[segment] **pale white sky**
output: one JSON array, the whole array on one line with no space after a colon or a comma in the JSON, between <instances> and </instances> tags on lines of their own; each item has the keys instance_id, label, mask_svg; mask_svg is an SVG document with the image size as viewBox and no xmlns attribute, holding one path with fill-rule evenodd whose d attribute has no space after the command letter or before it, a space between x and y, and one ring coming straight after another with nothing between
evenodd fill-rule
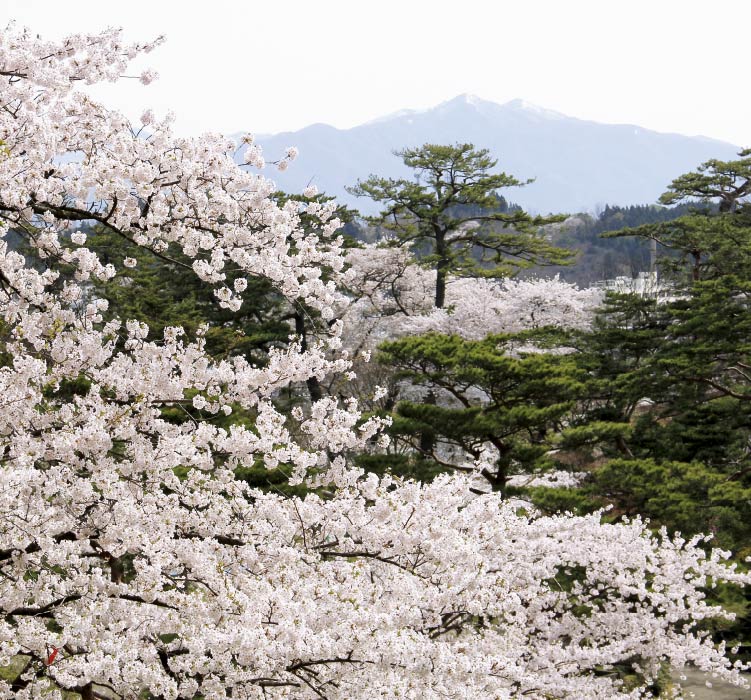
<instances>
[{"instance_id":1,"label":"pale white sky","mask_svg":"<svg viewBox=\"0 0 751 700\"><path fill-rule=\"evenodd\" d=\"M96 94L135 119L147 105L159 113L175 111L178 132L225 131L281 132L321 121L343 129L402 108L426 108L464 92L502 103L518 97L576 117L614 123L633 123L651 129L709 136L751 147L751 92L748 88L748 30L751 25L751 1L725 0L720 4L696 0L344 0L194 0L109 2L105 0L0 0L0 27L12 19L46 37L121 25L130 39L143 40L165 33L168 43L147 57L144 65L159 71L160 80L145 88L135 81L110 87Z\"/></svg>"}]
</instances>

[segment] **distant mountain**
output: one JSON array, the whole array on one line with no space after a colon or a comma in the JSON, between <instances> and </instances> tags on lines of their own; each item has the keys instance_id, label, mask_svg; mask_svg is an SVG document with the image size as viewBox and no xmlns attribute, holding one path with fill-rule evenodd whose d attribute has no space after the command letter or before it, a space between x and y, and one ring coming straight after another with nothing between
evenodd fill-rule
<instances>
[{"instance_id":1,"label":"distant mountain","mask_svg":"<svg viewBox=\"0 0 751 700\"><path fill-rule=\"evenodd\" d=\"M603 204L653 204L672 179L711 158L732 159L740 148L714 139L656 132L632 125L609 125L574 118L518 100L499 105L470 95L461 95L428 110L403 110L344 131L324 124L315 124L294 132L258 137L268 159L278 158L290 144L299 147L300 157L284 174L269 168L268 174L284 191L299 192L311 181L320 189L367 214L377 210L369 200L353 198L343 188L373 173L391 177L410 176L392 150L432 143L472 142L477 147L489 148L500 169L520 179L535 178L534 184L504 192L507 199L537 213L592 211Z\"/></svg>"}]
</instances>

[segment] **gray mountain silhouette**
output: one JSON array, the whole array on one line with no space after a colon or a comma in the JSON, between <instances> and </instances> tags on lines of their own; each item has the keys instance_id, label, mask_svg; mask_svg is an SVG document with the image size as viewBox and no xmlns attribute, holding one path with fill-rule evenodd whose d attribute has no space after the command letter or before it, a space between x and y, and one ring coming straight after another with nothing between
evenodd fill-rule
<instances>
[{"instance_id":1,"label":"gray mountain silhouette","mask_svg":"<svg viewBox=\"0 0 751 700\"><path fill-rule=\"evenodd\" d=\"M522 180L535 177L535 183L503 192L507 199L537 213L592 211L603 204L653 204L672 179L711 158L732 159L740 147L714 139L651 131L634 125L612 125L577 119L518 100L499 105L470 95L462 95L424 111L404 110L343 131L324 124L314 124L298 131L260 136L258 140L268 161L278 159L289 145L297 146L301 155L284 174L269 166L266 173L283 191L300 192L310 181L320 189L367 214L378 210L369 200L353 198L343 188L372 173L394 177L410 177L409 172L392 153L396 149L431 143L472 142L476 147L488 148L502 170Z\"/></svg>"}]
</instances>

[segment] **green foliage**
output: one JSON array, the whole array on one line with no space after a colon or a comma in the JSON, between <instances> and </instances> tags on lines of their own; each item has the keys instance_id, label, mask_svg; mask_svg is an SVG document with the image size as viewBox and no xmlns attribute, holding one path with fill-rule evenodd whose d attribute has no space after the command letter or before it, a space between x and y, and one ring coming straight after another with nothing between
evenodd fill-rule
<instances>
[{"instance_id":1,"label":"green foliage","mask_svg":"<svg viewBox=\"0 0 751 700\"><path fill-rule=\"evenodd\" d=\"M107 317L145 321L150 327L149 340L160 340L167 326L182 326L191 338L204 323L211 323L206 339L208 350L217 358L240 353L256 363L263 364L269 347L286 343L290 334L289 311L281 296L265 278L249 277L242 308L236 314L220 307L211 287L198 278L192 268L190 258L171 248L158 256L101 227L97 227L89 242L90 247L98 253L103 262L114 265L118 273L113 280L95 285L96 293L109 302ZM129 257L137 258L138 264L133 268L124 267L123 261ZM230 285L235 279L231 271L227 278Z\"/></svg>"},{"instance_id":2,"label":"green foliage","mask_svg":"<svg viewBox=\"0 0 751 700\"><path fill-rule=\"evenodd\" d=\"M302 497L310 491L305 485L291 485L289 482L289 472L283 467L272 469L268 468L262 464L258 464L257 466L249 468L239 468L235 469L235 473L238 478L248 483L250 487L257 488L262 491L271 492L286 496L293 496Z\"/></svg>"},{"instance_id":3,"label":"green foliage","mask_svg":"<svg viewBox=\"0 0 751 700\"><path fill-rule=\"evenodd\" d=\"M684 201L689 198L704 202L718 202L720 213L734 210L738 202L751 193L751 149L745 149L739 152L739 159L732 161L721 161L717 159L711 159L698 167L696 171L682 175L674 180L659 200L664 204L672 204Z\"/></svg>"},{"instance_id":4,"label":"green foliage","mask_svg":"<svg viewBox=\"0 0 751 700\"><path fill-rule=\"evenodd\" d=\"M380 476L387 474L395 475L407 479L415 479L427 483L431 481L437 476L451 470L433 461L412 453L400 454L386 453L388 454L374 453L355 455L354 461L355 466Z\"/></svg>"},{"instance_id":5,"label":"green foliage","mask_svg":"<svg viewBox=\"0 0 751 700\"><path fill-rule=\"evenodd\" d=\"M480 341L470 341L455 335L450 336L431 333L382 344L380 361L394 368L398 376L425 387L441 400L434 402L401 401L397 406L393 431L406 439L415 434L428 432L436 437L436 442L423 449L424 454L442 465L440 447L449 445L459 449L470 459L479 459L486 444L493 445L498 456L493 467L484 474L495 490L505 490L508 478L515 473L536 471L553 465L548 453L553 445L553 437L568 418L583 387L581 374L572 358L567 355L519 351L515 344L518 340L515 336L495 335Z\"/></svg>"},{"instance_id":6,"label":"green foliage","mask_svg":"<svg viewBox=\"0 0 751 700\"><path fill-rule=\"evenodd\" d=\"M313 327L320 319L300 301L291 305L275 288L271 281L261 276L243 275L247 284L241 308L235 312L221 308L211 286L200 280L192 268L193 261L173 246L162 252L149 251L102 226L96 226L86 245L96 251L103 263L113 264L118 273L112 281L95 284L95 293L109 301L108 317L118 316L122 319L134 319L148 323L150 329L149 340L160 340L166 326L183 326L190 338L202 324L210 324L206 339L207 350L216 357L242 355L255 364L264 365L269 348L286 346L292 333L302 336L313 331ZM313 198L276 192L274 196L281 207L290 202L326 204L333 198L320 194ZM302 229L316 236L316 220L304 211L300 216ZM345 226L353 221L355 213L341 205L334 212ZM224 283L231 287L241 272L228 264ZM139 262L132 268L125 267L123 261L131 256ZM326 279L329 271L323 269L321 278ZM345 237L351 246L356 241Z\"/></svg>"},{"instance_id":7,"label":"green foliage","mask_svg":"<svg viewBox=\"0 0 751 700\"><path fill-rule=\"evenodd\" d=\"M577 347L576 362L587 374L586 400L582 403L582 418L578 424L604 429L603 423L622 424L629 422L643 399L650 398L661 378L655 373L652 360L663 346L667 322L656 299L630 294L608 294L597 314L591 332L581 334L572 344ZM609 435L602 435L602 439L609 437L619 445L618 450L624 452L623 443L618 441L618 428L613 427ZM569 433L573 441L577 433Z\"/></svg>"},{"instance_id":8,"label":"green foliage","mask_svg":"<svg viewBox=\"0 0 751 700\"><path fill-rule=\"evenodd\" d=\"M715 544L737 550L739 544L751 542L751 486L738 480L729 480L727 475L708 469L706 464L698 462L659 461L652 459L629 460L615 459L595 471L590 492L616 505L617 512L630 516L641 515L650 519L656 525L664 525L671 531L679 531L688 536L700 533L715 534Z\"/></svg>"},{"instance_id":9,"label":"green foliage","mask_svg":"<svg viewBox=\"0 0 751 700\"><path fill-rule=\"evenodd\" d=\"M697 171L680 176L674 180L660 199L663 204L688 203L694 205L687 214L673 221L647 224L622 230L612 235L621 236L633 236L656 241L664 248L675 252L675 257L662 260L662 271L682 280L681 273L687 273L692 282L733 274L747 279L751 270L751 213L746 199L751 193L751 150L743 150L736 161L710 160L700 166Z\"/></svg>"},{"instance_id":10,"label":"green foliage","mask_svg":"<svg viewBox=\"0 0 751 700\"><path fill-rule=\"evenodd\" d=\"M699 461L721 470L731 477L738 471L738 466L744 462L751 434L751 406L730 397L719 397L711 401L692 402L687 401L680 411L677 405L671 407L674 413L671 417L661 418L658 412L644 414L635 421L633 428L633 449L638 456L649 456L659 459L675 459L681 461Z\"/></svg>"},{"instance_id":11,"label":"green foliage","mask_svg":"<svg viewBox=\"0 0 751 700\"><path fill-rule=\"evenodd\" d=\"M656 358L658 369L667 375L685 393L694 384L700 384L704 392L710 399L718 394L730 396L746 401L751 400L751 378L747 372L751 359L751 309L749 305L751 282L731 274L695 283L687 296L672 303L665 309L670 321L666 329L665 341Z\"/></svg>"},{"instance_id":12,"label":"green foliage","mask_svg":"<svg viewBox=\"0 0 751 700\"><path fill-rule=\"evenodd\" d=\"M602 507L601 501L580 488L564 487L545 487L537 486L519 490L519 495L523 498L529 499L535 507L548 514L563 513L572 513L578 515L582 515L591 513ZM512 490L509 495L514 495Z\"/></svg>"},{"instance_id":13,"label":"green foliage","mask_svg":"<svg viewBox=\"0 0 751 700\"><path fill-rule=\"evenodd\" d=\"M642 515L655 525L688 535L710 533L714 544L730 549L740 562L751 553L751 311L751 214L748 200L751 190L751 151L743 151L736 162L711 161L674 181L660 201L689 208L681 217L670 221L645 223L614 234L656 241L671 255L660 258L660 271L672 281L671 297L660 301L628 295L609 295L591 334L580 336L578 361L588 371L588 395L579 424L565 431L561 444L570 448L579 445L599 450L599 458L584 492L594 500L614 506L611 517ZM740 617L737 621L711 631L728 640L751 639L751 619ZM748 599L728 601L742 615L748 615ZM714 601L725 594L712 591Z\"/></svg>"},{"instance_id":14,"label":"green foliage","mask_svg":"<svg viewBox=\"0 0 751 700\"><path fill-rule=\"evenodd\" d=\"M7 349L7 344L10 338L9 335L9 330L7 324L0 318L0 368L9 366L12 364L13 358L11 354Z\"/></svg>"}]
</instances>

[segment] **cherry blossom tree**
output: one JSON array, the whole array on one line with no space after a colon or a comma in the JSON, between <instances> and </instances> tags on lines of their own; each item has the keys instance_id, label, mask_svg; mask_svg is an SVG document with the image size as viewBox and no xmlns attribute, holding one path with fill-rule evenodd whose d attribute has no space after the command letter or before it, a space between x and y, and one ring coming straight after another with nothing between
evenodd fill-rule
<instances>
[{"instance_id":1,"label":"cherry blossom tree","mask_svg":"<svg viewBox=\"0 0 751 700\"><path fill-rule=\"evenodd\" d=\"M703 589L722 581L747 585L751 578L724 563L724 554L663 533L655 537L641 521L604 525L597 514L586 518L523 516L492 494L475 496L464 476L441 477L429 485L367 476L347 466L346 456L377 437L380 422L363 420L355 403L324 398L286 417L274 408L273 396L291 384L350 370L347 359L333 353L341 343L339 276L345 268L333 207L313 203L304 209L320 226L300 226L300 203L275 204L272 183L256 172L265 158L248 136L247 168L233 163L234 144L218 134L183 140L147 111L137 126L88 98L78 85L118 79L136 54L154 47L125 45L116 30L50 42L8 29L0 40L0 210L5 238L0 245L0 630L0 698L61 698L63 690L91 698L582 698L643 697L664 664L690 664L740 684L740 671L699 627L704 619L728 614L706 602ZM180 327L167 327L157 342L140 321L101 319L104 303L91 294L90 280L110 278L114 271L90 249L77 221L98 224L159 256L177 246L227 309L238 308L248 276L270 279L287 298L316 310L325 324L315 340L272 351L262 368L241 357L215 361L206 352L202 335L188 338ZM260 493L234 477L237 467L282 464L317 490L303 499ZM638 687L625 687L616 673L617 664L629 664L642 680ZM178 406L188 419L177 423L165 419L164 408ZM213 418L241 413L246 417L225 429ZM13 248L21 238L35 253L26 257ZM290 149L277 164L285 168L296 153Z\"/></svg>"},{"instance_id":2,"label":"cherry blossom tree","mask_svg":"<svg viewBox=\"0 0 751 700\"><path fill-rule=\"evenodd\" d=\"M432 331L449 334L453 333L472 340L480 340L490 334L513 333L550 326L570 330L585 330L590 327L595 311L602 301L602 292L594 288L581 289L556 277L551 279L494 280L481 278L450 278L447 287L448 308L433 309L430 313L411 317L404 330L409 334Z\"/></svg>"},{"instance_id":3,"label":"cherry blossom tree","mask_svg":"<svg viewBox=\"0 0 751 700\"><path fill-rule=\"evenodd\" d=\"M595 288L581 289L556 277L549 279L492 279L448 276L446 285L445 308L436 308L433 303L435 274L419 265L407 249L370 245L347 251L347 284L351 302L339 312L344 321L347 346L355 353L359 350L372 351L380 342L401 336L428 332L453 333L472 340L480 340L490 334L513 333L549 326L569 330L588 330L603 299L602 291Z\"/></svg>"}]
</instances>

